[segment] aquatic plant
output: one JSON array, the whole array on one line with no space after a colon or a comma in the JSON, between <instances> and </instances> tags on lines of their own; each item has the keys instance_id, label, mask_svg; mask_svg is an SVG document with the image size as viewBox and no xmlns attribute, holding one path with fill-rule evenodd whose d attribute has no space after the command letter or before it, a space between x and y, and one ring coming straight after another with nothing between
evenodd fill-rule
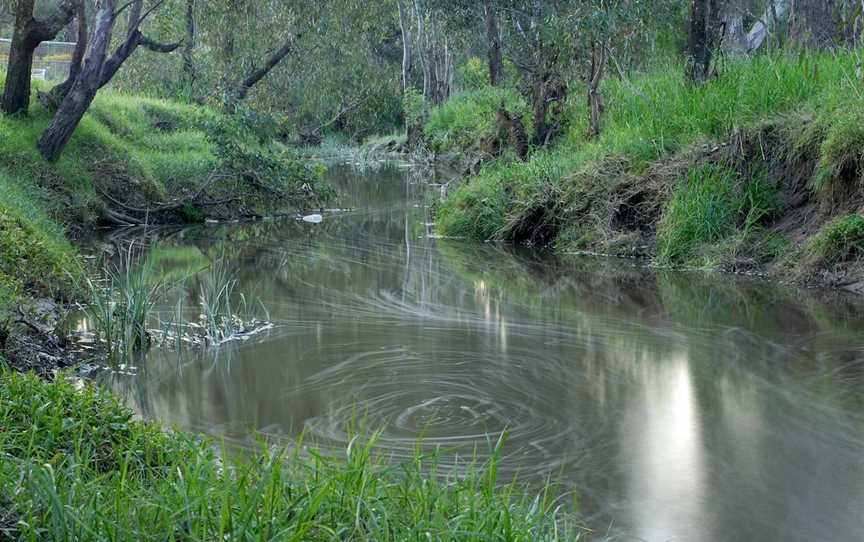
<instances>
[{"instance_id":1,"label":"aquatic plant","mask_svg":"<svg viewBox=\"0 0 864 542\"><path fill-rule=\"evenodd\" d=\"M237 283L225 259L221 258L208 269L201 281L199 290L201 311L201 321L194 327L199 330L200 337L207 345L218 345L260 330L265 325L270 316L261 301L251 305L243 294L235 295L235 290ZM257 316L264 316L260 320Z\"/></svg>"},{"instance_id":2,"label":"aquatic plant","mask_svg":"<svg viewBox=\"0 0 864 542\"><path fill-rule=\"evenodd\" d=\"M85 281L89 294L89 302L86 308L86 312L94 326L96 336L105 348L111 361L116 362L144 350L150 343L151 337L147 324L156 303L163 289L163 282L151 280L151 267L143 260L135 249L135 244L131 243L128 247L121 249L119 255L119 261L105 265L105 276L103 281L96 281L86 276Z\"/></svg>"}]
</instances>

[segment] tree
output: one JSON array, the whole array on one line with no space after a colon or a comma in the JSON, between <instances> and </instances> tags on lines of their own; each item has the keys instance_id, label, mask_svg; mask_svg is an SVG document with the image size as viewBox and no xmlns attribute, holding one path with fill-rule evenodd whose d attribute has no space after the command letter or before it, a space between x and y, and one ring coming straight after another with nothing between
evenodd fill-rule
<instances>
[{"instance_id":1,"label":"tree","mask_svg":"<svg viewBox=\"0 0 864 542\"><path fill-rule=\"evenodd\" d=\"M491 86L499 86L503 81L503 68L502 51L501 32L495 7L491 0L484 0L484 14L486 33L490 82Z\"/></svg>"},{"instance_id":2,"label":"tree","mask_svg":"<svg viewBox=\"0 0 864 542\"><path fill-rule=\"evenodd\" d=\"M129 9L127 35L115 52L109 57L108 50L111 43L116 21L119 15L116 0L100 0L97 10L93 35L88 44L88 50L82 65L72 67L71 72L76 72L77 76L69 87L61 92L52 93L59 104L51 121L40 137L37 146L44 159L54 162L58 159L78 125L81 119L92 103L99 89L109 83L123 64L140 45L157 52L170 52L178 48L180 44L161 44L146 37L141 31L141 26L150 14L163 5L165 0L158 0L144 13L144 0L134 0L124 7Z\"/></svg>"},{"instance_id":3,"label":"tree","mask_svg":"<svg viewBox=\"0 0 864 542\"><path fill-rule=\"evenodd\" d=\"M6 114L27 114L30 102L32 69L35 51L42 42L54 39L59 32L70 23L79 4L83 4L83 0L64 0L50 17L38 21L34 16L35 0L18 0L15 12L15 23L6 77L4 92L0 107Z\"/></svg>"},{"instance_id":4,"label":"tree","mask_svg":"<svg viewBox=\"0 0 864 542\"><path fill-rule=\"evenodd\" d=\"M862 10L864 6L860 0L795 0L791 16L791 27L790 31L792 41L802 46L821 47L831 47L854 41L860 32L860 19Z\"/></svg>"},{"instance_id":5,"label":"tree","mask_svg":"<svg viewBox=\"0 0 864 542\"><path fill-rule=\"evenodd\" d=\"M711 77L712 62L715 51L721 37L722 26L723 0L691 0L688 43L688 53L687 74L690 81L697 83L703 83Z\"/></svg>"}]
</instances>

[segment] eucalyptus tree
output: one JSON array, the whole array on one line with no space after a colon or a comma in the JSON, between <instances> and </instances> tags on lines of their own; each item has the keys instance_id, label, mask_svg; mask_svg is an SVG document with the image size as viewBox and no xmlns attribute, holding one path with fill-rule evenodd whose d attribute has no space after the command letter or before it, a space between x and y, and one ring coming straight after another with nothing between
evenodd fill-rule
<instances>
[{"instance_id":1,"label":"eucalyptus tree","mask_svg":"<svg viewBox=\"0 0 864 542\"><path fill-rule=\"evenodd\" d=\"M691 0L688 32L687 65L687 75L690 81L697 83L704 83L710 78L714 56L722 35L724 7L725 0Z\"/></svg>"},{"instance_id":2,"label":"eucalyptus tree","mask_svg":"<svg viewBox=\"0 0 864 542\"><path fill-rule=\"evenodd\" d=\"M141 27L151 14L165 5L167 0L155 0L145 5L144 0L133 0L121 6L114 0L99 0L96 5L94 31L86 42L86 57L83 52L85 46L81 35L70 73L75 73L75 78L60 86L53 96L56 101L56 110L50 122L39 138L36 146L47 161L57 161L83 116L91 105L99 89L109 83L121 67L140 45L157 52L171 52L181 44L162 44L144 35ZM128 10L126 34L112 54L110 50L116 24L124 10ZM81 9L79 15L86 15Z\"/></svg>"},{"instance_id":3,"label":"eucalyptus tree","mask_svg":"<svg viewBox=\"0 0 864 542\"><path fill-rule=\"evenodd\" d=\"M84 0L63 0L47 16L38 18L34 12L36 0L16 0L14 7L15 18L14 31L10 48L6 79L2 101L0 107L6 114L26 114L29 110L33 61L36 50L41 43L54 39L60 31L70 23L76 13L78 6L83 4Z\"/></svg>"}]
</instances>

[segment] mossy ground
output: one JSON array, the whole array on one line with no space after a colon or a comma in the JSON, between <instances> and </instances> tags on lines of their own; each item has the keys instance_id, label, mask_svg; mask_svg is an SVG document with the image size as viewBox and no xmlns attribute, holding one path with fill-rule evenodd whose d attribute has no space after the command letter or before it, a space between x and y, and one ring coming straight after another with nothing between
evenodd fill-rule
<instances>
[{"instance_id":1,"label":"mossy ground","mask_svg":"<svg viewBox=\"0 0 864 542\"><path fill-rule=\"evenodd\" d=\"M661 265L785 272L806 258L779 257L813 249L806 241L837 215L861 215L864 202L864 103L856 70L858 55L854 51L795 55L775 54L725 62L716 78L699 87L685 82L683 66L670 62L628 79L610 78L603 85L606 106L601 137L588 139L585 99L575 91L565 109L567 132L549 149L535 149L525 164L507 155L486 162L478 174L467 178L438 210L440 234L485 240L498 239L553 244L561 251L585 250L648 256ZM459 111L484 112L483 102L474 93L459 98ZM440 139L448 130L431 121L425 128L431 140ZM457 141L477 141L485 129L477 129ZM470 123L453 121L455 127ZM575 81L571 91L582 87ZM464 103L479 102L472 108Z\"/></svg>"},{"instance_id":2,"label":"mossy ground","mask_svg":"<svg viewBox=\"0 0 864 542\"><path fill-rule=\"evenodd\" d=\"M238 457L207 442L134 420L131 412L110 396L90 385L76 386L62 379L53 383L0 369L0 538L31 540L410 540L500 540L505 541L578 540L584 533L551 488L530 492L496 479L495 461L473 467L465 477L435 476L435 458L421 455L400 465L373 457L374 438L368 443L355 438L342 457L325 456L299 443L286 449L263 446L261 453Z\"/></svg>"}]
</instances>

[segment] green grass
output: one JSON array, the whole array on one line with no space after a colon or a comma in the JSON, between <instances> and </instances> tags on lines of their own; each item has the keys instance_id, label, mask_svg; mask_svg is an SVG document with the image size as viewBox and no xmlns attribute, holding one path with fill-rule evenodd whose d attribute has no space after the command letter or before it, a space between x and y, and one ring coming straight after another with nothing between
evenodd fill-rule
<instances>
[{"instance_id":1,"label":"green grass","mask_svg":"<svg viewBox=\"0 0 864 542\"><path fill-rule=\"evenodd\" d=\"M79 272L75 250L68 240L88 236L107 215L106 209L128 213L126 207L144 209L198 193L203 200L228 202L222 205L206 206L186 204L169 219L201 223L207 216L232 217L241 214L264 214L288 206L319 205L331 196L331 191L321 185L321 169L310 168L244 120L225 116L208 108L102 90L80 124L59 161L53 164L46 163L36 150L36 142L52 117L34 97L27 117L0 116L0 282L0 320L24 296L70 297L73 281L67 276Z\"/></svg>"},{"instance_id":2,"label":"green grass","mask_svg":"<svg viewBox=\"0 0 864 542\"><path fill-rule=\"evenodd\" d=\"M502 102L512 116L522 118L527 130L531 130L530 109L525 100L513 89L487 87L482 89L455 95L441 106L432 111L424 127L424 131L431 149L440 153L476 148L481 141L493 138L497 135L496 114Z\"/></svg>"},{"instance_id":3,"label":"green grass","mask_svg":"<svg viewBox=\"0 0 864 542\"><path fill-rule=\"evenodd\" d=\"M718 77L699 87L686 83L682 66L672 62L633 76L628 80L610 76L602 85L606 106L601 136L595 140L587 138L587 110L580 82L572 82L565 134L550 149L536 149L526 164L504 157L485 164L478 174L469 178L438 208L438 225L440 234L474 239L537 240L530 232L542 232L543 241L558 241L558 246L607 249L620 239L616 214L634 193L642 206L655 208L638 227L660 229L656 253L663 264L712 266L723 258L705 257L720 250L709 245L731 244L735 237L755 243L768 229L758 230L769 212L783 212L769 201L753 202L748 212L746 200L772 198L765 190L792 180L772 177L774 164L797 164L815 198L828 202L859 190L864 183L864 101L856 75L856 53L846 52L795 55L778 53L725 62ZM680 182L705 173L705 152L742 136L752 148L725 147L729 160L748 159L747 166L770 179L736 179L734 189L721 182ZM470 153L470 142L478 141L488 129L471 117L483 108L445 104L426 127L431 134L458 132L461 136L449 138ZM762 136L766 125L772 126L771 140ZM495 117L485 110L487 122ZM452 124L451 131L439 124Z\"/></svg>"},{"instance_id":4,"label":"green grass","mask_svg":"<svg viewBox=\"0 0 864 542\"><path fill-rule=\"evenodd\" d=\"M262 447L261 452L237 457L186 434L167 432L154 425L133 420L132 413L107 394L89 385L77 387L62 379L52 384L33 377L2 371L0 383L0 536L26 540L381 540L497 540L508 541L577 540L585 533L550 487L533 492L496 477L496 460L472 469L463 477L436 475L435 458L421 456L397 465L375 457L373 440L354 439L341 456L327 456L299 443L286 448Z\"/></svg>"},{"instance_id":5,"label":"green grass","mask_svg":"<svg viewBox=\"0 0 864 542\"><path fill-rule=\"evenodd\" d=\"M864 257L864 217L859 214L853 214L840 217L825 225L816 235L809 239L803 250L803 258L806 264L811 267L824 265L828 266L843 262L851 262Z\"/></svg>"},{"instance_id":6,"label":"green grass","mask_svg":"<svg viewBox=\"0 0 864 542\"><path fill-rule=\"evenodd\" d=\"M711 267L713 263L712 258L705 258L704 249L732 237L740 230L745 237L776 209L774 189L761 175L742 180L735 171L716 165L703 165L690 170L684 182L678 184L669 201L658 227L658 259L660 263L673 265L692 264Z\"/></svg>"},{"instance_id":7,"label":"green grass","mask_svg":"<svg viewBox=\"0 0 864 542\"><path fill-rule=\"evenodd\" d=\"M77 269L75 257L76 251L65 238L62 228L45 213L40 192L33 187L16 182L0 168L0 315L15 306L20 295L26 292L38 296L55 297L69 292Z\"/></svg>"}]
</instances>

